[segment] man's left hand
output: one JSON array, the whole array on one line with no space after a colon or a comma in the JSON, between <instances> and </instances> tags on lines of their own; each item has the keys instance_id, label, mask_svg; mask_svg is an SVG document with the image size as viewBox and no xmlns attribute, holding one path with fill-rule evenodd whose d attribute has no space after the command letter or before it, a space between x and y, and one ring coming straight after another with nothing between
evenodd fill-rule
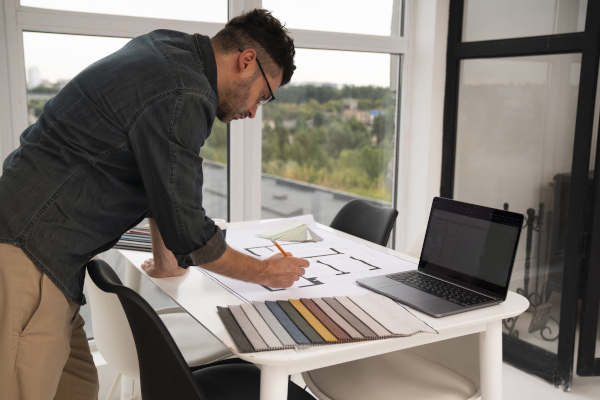
<instances>
[{"instance_id":1,"label":"man's left hand","mask_svg":"<svg viewBox=\"0 0 600 400\"><path fill-rule=\"evenodd\" d=\"M160 278L179 276L185 273L186 269L179 267L174 257L172 257L172 260L166 260L167 258L165 256L162 262L158 262L153 258L146 260L141 266L144 271L149 275L153 277Z\"/></svg>"}]
</instances>

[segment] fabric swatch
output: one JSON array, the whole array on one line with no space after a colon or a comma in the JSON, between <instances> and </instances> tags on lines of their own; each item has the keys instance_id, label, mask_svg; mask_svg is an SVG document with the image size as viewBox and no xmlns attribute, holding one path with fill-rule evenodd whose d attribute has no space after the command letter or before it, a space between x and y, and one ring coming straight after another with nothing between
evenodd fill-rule
<instances>
[{"instance_id":1,"label":"fabric swatch","mask_svg":"<svg viewBox=\"0 0 600 400\"><path fill-rule=\"evenodd\" d=\"M316 305L312 299L299 299L302 303L333 335L339 340L351 340L352 338L328 316Z\"/></svg>"},{"instance_id":2,"label":"fabric swatch","mask_svg":"<svg viewBox=\"0 0 600 400\"><path fill-rule=\"evenodd\" d=\"M217 307L218 314L232 338L240 353L289 349L299 349L308 347L398 337L405 337L420 333L436 333L438 332L401 305L386 297L372 293L363 295L322 298L281 300L249 303L225 307Z\"/></svg>"},{"instance_id":3,"label":"fabric swatch","mask_svg":"<svg viewBox=\"0 0 600 400\"><path fill-rule=\"evenodd\" d=\"M374 332L361 321L351 313L340 303L336 299L332 298L323 298L323 300L350 324L357 330L366 338L378 338L378 335Z\"/></svg>"},{"instance_id":4,"label":"fabric swatch","mask_svg":"<svg viewBox=\"0 0 600 400\"><path fill-rule=\"evenodd\" d=\"M311 342L294 323L288 316L280 306L280 305L273 301L266 301L265 304L273 314L294 340L298 344L310 344Z\"/></svg>"},{"instance_id":5,"label":"fabric swatch","mask_svg":"<svg viewBox=\"0 0 600 400\"><path fill-rule=\"evenodd\" d=\"M244 312L240 305L233 305L228 307L229 308L235 319L238 324L256 351L267 350L270 348L264 341L258 332L252 324Z\"/></svg>"},{"instance_id":6,"label":"fabric swatch","mask_svg":"<svg viewBox=\"0 0 600 400\"><path fill-rule=\"evenodd\" d=\"M421 320L417 318L403 307L397 304L390 298L372 293L354 296L346 296L352 301L392 333L400 335L411 335L417 332L434 332L434 330Z\"/></svg>"},{"instance_id":7,"label":"fabric swatch","mask_svg":"<svg viewBox=\"0 0 600 400\"><path fill-rule=\"evenodd\" d=\"M274 315L264 302L253 302L254 306L261 316L277 337L284 346L293 346L297 343L294 340Z\"/></svg>"},{"instance_id":8,"label":"fabric swatch","mask_svg":"<svg viewBox=\"0 0 600 400\"><path fill-rule=\"evenodd\" d=\"M244 353L249 352L254 352L255 350L237 323L231 312L228 308L224 307L217 307L218 314L226 328L232 337L238 348L240 352Z\"/></svg>"},{"instance_id":9,"label":"fabric swatch","mask_svg":"<svg viewBox=\"0 0 600 400\"><path fill-rule=\"evenodd\" d=\"M313 298L312 301L330 318L353 339L364 339L364 336L351 325L322 299L320 298Z\"/></svg>"},{"instance_id":10,"label":"fabric swatch","mask_svg":"<svg viewBox=\"0 0 600 400\"><path fill-rule=\"evenodd\" d=\"M282 344L255 308L252 304L248 303L243 303L241 307L250 321L254 327L258 332L267 345L271 348L275 348L282 347Z\"/></svg>"},{"instance_id":11,"label":"fabric swatch","mask_svg":"<svg viewBox=\"0 0 600 400\"><path fill-rule=\"evenodd\" d=\"M334 296L334 298L340 302L344 307L358 318L374 332L379 336L389 336L391 333L359 307L346 296Z\"/></svg>"},{"instance_id":12,"label":"fabric swatch","mask_svg":"<svg viewBox=\"0 0 600 400\"><path fill-rule=\"evenodd\" d=\"M288 301L284 301L278 300L277 303L294 323L306 336L312 343L324 343L326 342L317 332L302 316L292 304Z\"/></svg>"},{"instance_id":13,"label":"fabric swatch","mask_svg":"<svg viewBox=\"0 0 600 400\"><path fill-rule=\"evenodd\" d=\"M304 318L317 332L325 341L330 342L337 342L338 340L325 326L320 320L313 315L304 304L299 300L290 299L289 301Z\"/></svg>"}]
</instances>

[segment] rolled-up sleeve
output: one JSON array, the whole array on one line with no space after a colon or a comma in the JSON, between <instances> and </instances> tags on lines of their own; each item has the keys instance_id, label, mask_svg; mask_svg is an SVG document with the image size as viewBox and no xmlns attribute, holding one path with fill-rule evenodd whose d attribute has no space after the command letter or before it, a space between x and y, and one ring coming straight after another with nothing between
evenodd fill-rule
<instances>
[{"instance_id":1,"label":"rolled-up sleeve","mask_svg":"<svg viewBox=\"0 0 600 400\"><path fill-rule=\"evenodd\" d=\"M210 132L214 118L215 108L209 99L200 93L180 91L157 97L139 114L129 131L129 135L132 148L148 198L152 213L167 249L172 251L182 267L203 264L216 260L226 251L226 245L222 232L206 214L202 206L202 187L203 183L202 160L199 154L201 148Z\"/></svg>"}]
</instances>

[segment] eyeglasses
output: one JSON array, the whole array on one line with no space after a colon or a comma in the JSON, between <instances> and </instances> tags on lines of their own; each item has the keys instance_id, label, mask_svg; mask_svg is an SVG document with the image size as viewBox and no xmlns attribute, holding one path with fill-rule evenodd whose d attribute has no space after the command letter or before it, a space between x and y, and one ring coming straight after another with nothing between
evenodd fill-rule
<instances>
[{"instance_id":1,"label":"eyeglasses","mask_svg":"<svg viewBox=\"0 0 600 400\"><path fill-rule=\"evenodd\" d=\"M256 59L257 63L260 70L267 84L270 93L270 97L259 102L258 105L262 106L276 99L275 98L275 97L262 67L257 57ZM245 50L239 47L239 51L242 52Z\"/></svg>"}]
</instances>

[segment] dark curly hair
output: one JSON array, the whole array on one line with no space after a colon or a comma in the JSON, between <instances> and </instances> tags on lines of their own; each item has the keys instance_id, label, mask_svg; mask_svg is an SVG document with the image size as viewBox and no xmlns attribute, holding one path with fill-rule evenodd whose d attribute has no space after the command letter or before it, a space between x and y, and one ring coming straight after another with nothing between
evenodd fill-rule
<instances>
[{"instance_id":1,"label":"dark curly hair","mask_svg":"<svg viewBox=\"0 0 600 400\"><path fill-rule=\"evenodd\" d=\"M284 25L268 11L263 9L254 9L231 19L222 30L217 33L211 40L216 51L222 54L229 54L233 52L239 52L240 48L246 49L251 48L255 50L265 72L272 77L278 76L279 69L283 69L283 77L280 87L289 83L296 67L294 63L295 49L293 41Z\"/></svg>"}]
</instances>

